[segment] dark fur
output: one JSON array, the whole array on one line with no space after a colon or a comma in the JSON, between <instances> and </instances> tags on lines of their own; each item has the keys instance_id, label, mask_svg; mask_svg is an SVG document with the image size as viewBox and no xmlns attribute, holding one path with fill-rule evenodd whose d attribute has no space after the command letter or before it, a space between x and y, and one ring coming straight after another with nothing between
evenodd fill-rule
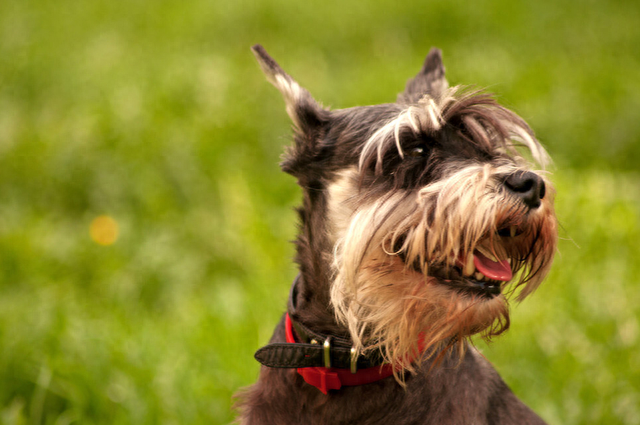
<instances>
[{"instance_id":1,"label":"dark fur","mask_svg":"<svg viewBox=\"0 0 640 425\"><path fill-rule=\"evenodd\" d=\"M415 373L404 373L405 389L392 377L367 385L343 388L325 395L304 381L295 369L261 368L259 382L238 394L239 422L243 424L441 424L540 424L545 423L515 396L487 361L473 349L452 350L435 363L433 358L423 361ZM396 103L331 111L324 109L302 88L299 100L288 110L297 125L294 145L287 151L282 164L283 170L295 176L303 190L303 205L298 210L300 221L296 260L300 268L296 312L291 318L318 332L349 337L349 330L337 322L330 301L329 288L333 277L331 267L333 247L327 235L327 187L338 171L358 164L363 141L402 110L405 105L415 103L426 93L437 96L447 87L439 50L435 49L430 52L421 71L410 81ZM505 115L526 125L513 113L497 105L493 99L482 93L468 92L442 116L448 124L434 134L402 134L403 147L421 146L428 150L424 156L402 160L392 150L384 151L382 161L373 158L366 159L360 184L365 197L375 198L400 188L411 189L443 177L445 165L460 159L489 162L497 159L492 134L506 136L507 131L495 117ZM294 81L257 45L255 51L267 75L281 75L290 82ZM270 342L285 342L284 325L281 320ZM484 130L479 130L466 120L470 115L484 123Z\"/></svg>"},{"instance_id":2,"label":"dark fur","mask_svg":"<svg viewBox=\"0 0 640 425\"><path fill-rule=\"evenodd\" d=\"M243 416L241 423L252 424L434 424L442 425L481 424L545 424L542 420L515 396L486 359L474 352L467 353L461 360L454 351L433 369L431 362L425 362L416 374L407 375L405 390L391 377L368 385L342 388L324 395L316 388L306 384L295 369L279 369L262 367L258 383L241 393ZM285 342L283 320L277 327L271 341Z\"/></svg>"}]
</instances>

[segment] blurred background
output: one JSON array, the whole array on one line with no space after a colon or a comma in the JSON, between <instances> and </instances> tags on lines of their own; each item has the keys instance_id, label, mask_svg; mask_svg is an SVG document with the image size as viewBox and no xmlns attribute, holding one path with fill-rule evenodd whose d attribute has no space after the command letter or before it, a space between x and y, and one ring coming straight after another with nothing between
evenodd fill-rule
<instances>
[{"instance_id":1,"label":"blurred background","mask_svg":"<svg viewBox=\"0 0 640 425\"><path fill-rule=\"evenodd\" d=\"M485 86L530 123L555 160L551 178L557 186L557 212L561 224L559 254L547 282L521 305L512 305L512 330L489 345L478 344L519 396L551 424L639 424L640 418L640 4L637 0L563 1L554 0L396 1L145 1L1 0L0 5L0 424L223 424L232 421L231 394L256 380L259 368L252 353L267 341L285 306L289 285L297 271L291 261L299 192L293 178L278 171L279 156L290 139L290 125L280 94L266 82L249 49L261 42L280 64L325 105L335 108L394 101L408 79L416 73L431 46L442 47L450 83Z\"/></svg>"}]
</instances>

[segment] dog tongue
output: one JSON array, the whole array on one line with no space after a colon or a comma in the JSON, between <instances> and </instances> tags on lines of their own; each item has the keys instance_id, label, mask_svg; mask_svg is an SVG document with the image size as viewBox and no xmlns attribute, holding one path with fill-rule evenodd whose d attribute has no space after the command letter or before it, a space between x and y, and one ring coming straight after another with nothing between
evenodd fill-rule
<instances>
[{"instance_id":1,"label":"dog tongue","mask_svg":"<svg viewBox=\"0 0 640 425\"><path fill-rule=\"evenodd\" d=\"M488 258L480 252L476 250L474 253L474 264L477 270L489 279L501 281L509 281L512 277L512 271L508 260L504 260L496 262Z\"/></svg>"}]
</instances>

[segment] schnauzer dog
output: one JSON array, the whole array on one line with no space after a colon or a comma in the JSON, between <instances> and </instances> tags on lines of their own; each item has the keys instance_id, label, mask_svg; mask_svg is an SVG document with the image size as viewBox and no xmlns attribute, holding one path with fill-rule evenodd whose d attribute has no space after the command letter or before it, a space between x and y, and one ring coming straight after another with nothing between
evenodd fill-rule
<instances>
[{"instance_id":1,"label":"schnauzer dog","mask_svg":"<svg viewBox=\"0 0 640 425\"><path fill-rule=\"evenodd\" d=\"M519 287L519 301L533 292L550 269L557 243L557 223L553 208L554 191L544 173L531 171L531 163L543 168L550 159L525 121L480 90L447 85L440 49L431 49L420 72L409 81L395 103L332 110L322 107L257 44L252 49L269 81L276 86L285 98L287 111L295 126L295 140L284 156L281 169L295 176L303 191L296 259L300 272L292 286L288 307L268 345L258 350L255 358L263 364L258 382L239 394L240 424L260 424L538 424L545 423L513 394L497 373L469 340L474 334L489 338L509 328L508 297Z\"/></svg>"}]
</instances>

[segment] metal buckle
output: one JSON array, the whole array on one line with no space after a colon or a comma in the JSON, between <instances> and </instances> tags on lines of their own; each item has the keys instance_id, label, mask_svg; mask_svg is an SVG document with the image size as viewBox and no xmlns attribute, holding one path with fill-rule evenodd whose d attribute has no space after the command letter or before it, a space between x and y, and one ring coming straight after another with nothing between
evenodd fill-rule
<instances>
[{"instance_id":1,"label":"metal buckle","mask_svg":"<svg viewBox=\"0 0 640 425\"><path fill-rule=\"evenodd\" d=\"M351 352L350 365L350 372L354 375L357 371L357 361L358 355L357 351L353 346L350 351Z\"/></svg>"},{"instance_id":2,"label":"metal buckle","mask_svg":"<svg viewBox=\"0 0 640 425\"><path fill-rule=\"evenodd\" d=\"M323 344L324 354L324 366L325 368L329 368L331 367L331 363L330 354L331 342L330 344L331 337L327 337Z\"/></svg>"}]
</instances>

